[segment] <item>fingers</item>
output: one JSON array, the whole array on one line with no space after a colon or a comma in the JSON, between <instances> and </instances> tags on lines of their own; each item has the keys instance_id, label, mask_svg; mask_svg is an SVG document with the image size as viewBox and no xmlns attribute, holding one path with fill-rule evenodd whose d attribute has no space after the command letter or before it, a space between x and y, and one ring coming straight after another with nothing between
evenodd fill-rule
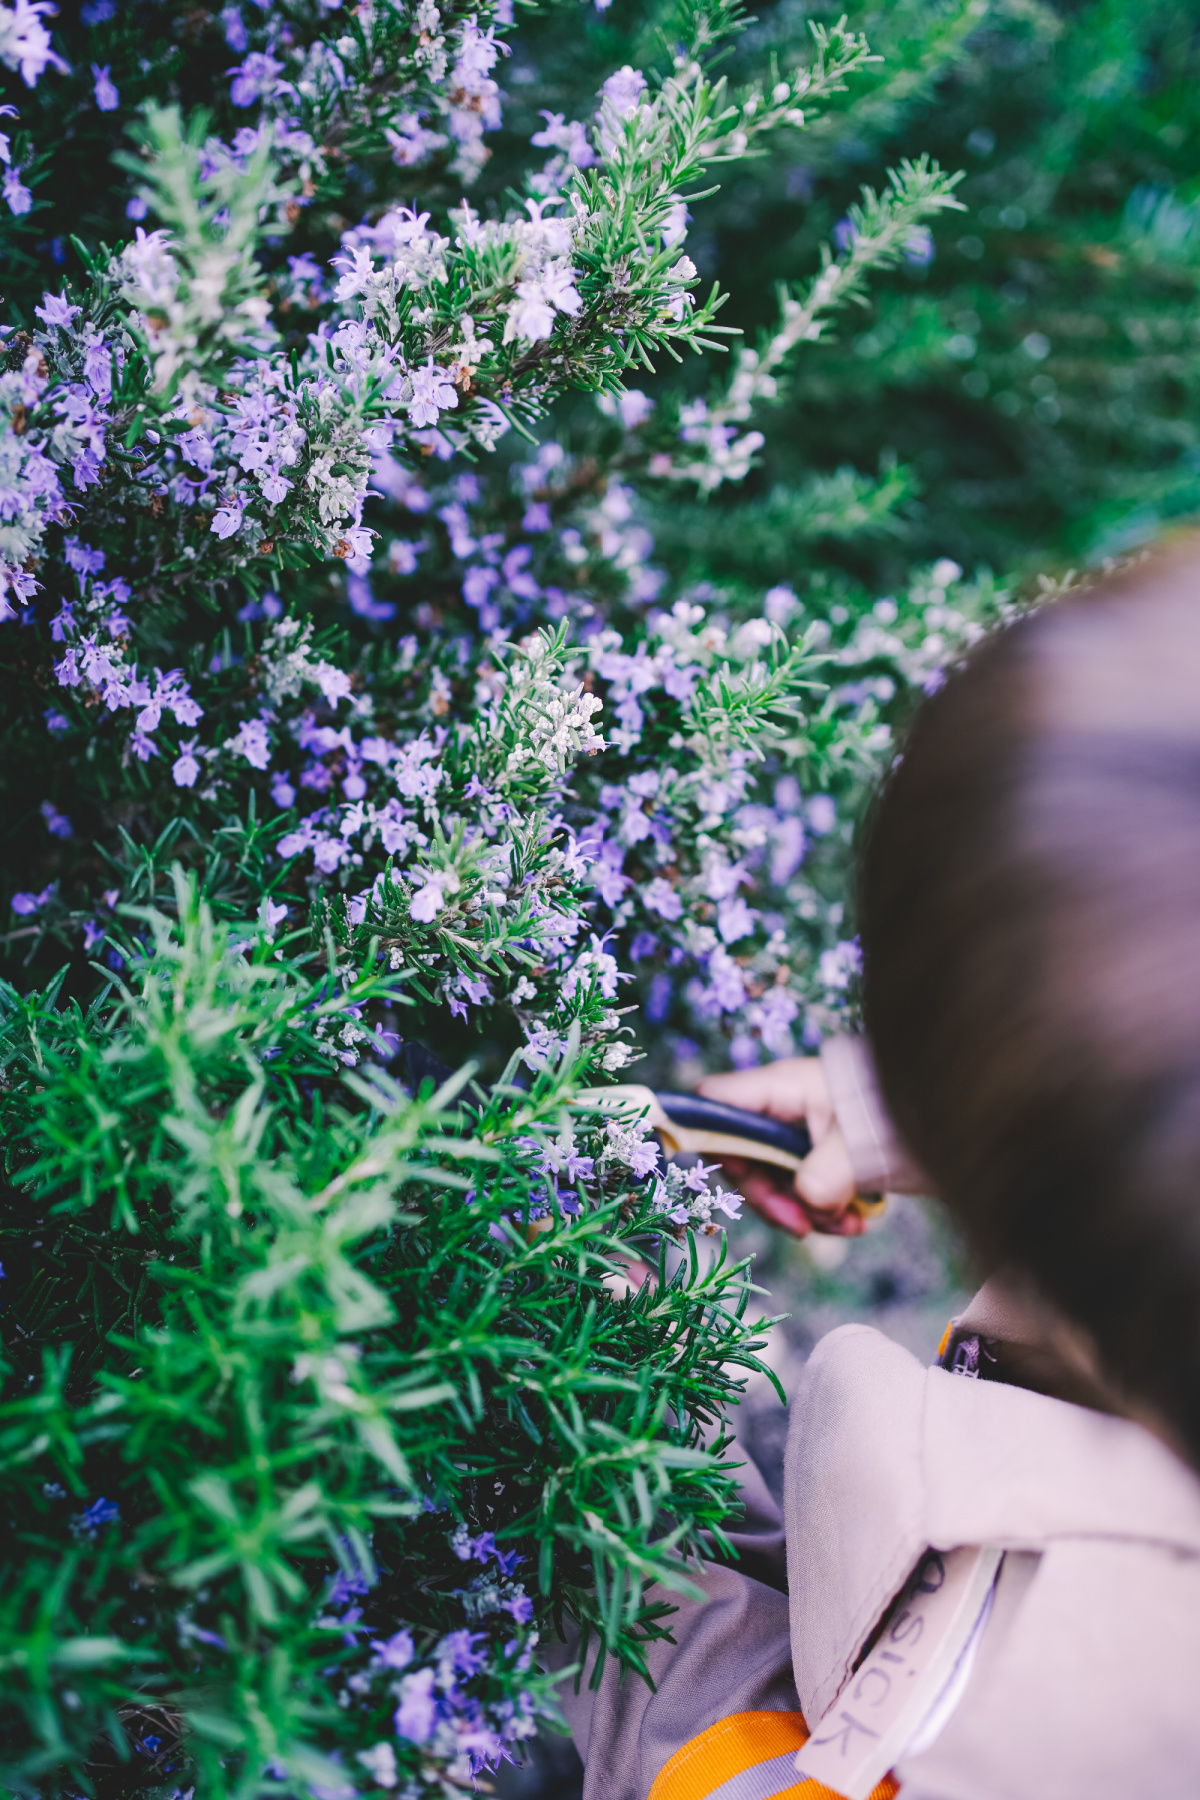
<instances>
[{"instance_id":1,"label":"fingers","mask_svg":"<svg viewBox=\"0 0 1200 1800\"><path fill-rule=\"evenodd\" d=\"M698 1091L705 1097L788 1121L805 1119L815 1144L823 1138L833 1122L833 1109L823 1067L818 1057L784 1058L758 1068L709 1076L701 1082Z\"/></svg>"},{"instance_id":2,"label":"fingers","mask_svg":"<svg viewBox=\"0 0 1200 1800\"><path fill-rule=\"evenodd\" d=\"M762 1166L731 1162L722 1165L725 1172L738 1188L749 1207L769 1224L799 1238L807 1237L812 1227L805 1210L795 1194L782 1191Z\"/></svg>"},{"instance_id":3,"label":"fingers","mask_svg":"<svg viewBox=\"0 0 1200 1800\"><path fill-rule=\"evenodd\" d=\"M861 1235L866 1228L866 1222L845 1210L848 1201L838 1210L812 1208L795 1190L790 1192L778 1185L784 1179L783 1172L772 1172L763 1165L729 1159L721 1165L729 1179L736 1185L751 1209L768 1223L794 1236L802 1238L814 1231L827 1235L850 1237Z\"/></svg>"},{"instance_id":4,"label":"fingers","mask_svg":"<svg viewBox=\"0 0 1200 1800\"><path fill-rule=\"evenodd\" d=\"M856 1195L855 1175L840 1128L835 1123L815 1146L796 1173L794 1183L797 1195L806 1206L820 1214L842 1215Z\"/></svg>"}]
</instances>

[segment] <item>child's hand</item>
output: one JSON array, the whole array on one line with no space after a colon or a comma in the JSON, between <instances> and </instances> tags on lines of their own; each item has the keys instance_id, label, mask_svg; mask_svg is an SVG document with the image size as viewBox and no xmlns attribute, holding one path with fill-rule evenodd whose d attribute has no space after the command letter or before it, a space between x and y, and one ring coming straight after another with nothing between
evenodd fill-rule
<instances>
[{"instance_id":1,"label":"child's hand","mask_svg":"<svg viewBox=\"0 0 1200 1800\"><path fill-rule=\"evenodd\" d=\"M790 1122L805 1121L814 1147L788 1188L786 1172L769 1170L766 1165L731 1159L722 1164L752 1209L769 1222L801 1238L813 1230L833 1235L854 1236L865 1231L865 1221L847 1210L857 1191L849 1156L835 1118L825 1074L819 1057L786 1058L760 1068L706 1077L698 1088L703 1096Z\"/></svg>"}]
</instances>

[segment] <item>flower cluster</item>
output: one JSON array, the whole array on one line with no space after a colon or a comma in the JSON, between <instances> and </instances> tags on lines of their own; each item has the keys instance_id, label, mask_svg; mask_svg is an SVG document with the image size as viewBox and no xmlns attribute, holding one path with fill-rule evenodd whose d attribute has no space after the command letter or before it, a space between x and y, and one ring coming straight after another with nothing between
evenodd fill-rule
<instances>
[{"instance_id":1,"label":"flower cluster","mask_svg":"<svg viewBox=\"0 0 1200 1800\"><path fill-rule=\"evenodd\" d=\"M646 1055L654 1078L713 1058L742 1064L812 1043L853 1005L857 966L844 874L853 812L890 745L887 709L929 684L1004 600L942 560L888 599L828 583L700 574L680 538L722 528L696 501L744 478L764 448L765 412L828 317L952 205L953 180L917 161L859 207L806 290L783 295L779 326L702 392L651 379L663 352L711 351L722 331L688 250L691 203L709 168L804 127L869 54L844 24L737 90L712 70L741 9L711 0L672 20L667 68L610 67L526 124L530 166L472 201L446 181L478 177L512 97L530 68L505 0L230 5L185 25L225 43L206 115L153 105L111 0L91 0L56 51L43 4L0 5L0 62L28 86L49 70L71 82L91 130L132 131L117 222L0 329L0 628L22 698L13 718L33 847L5 895L11 948L121 985L78 1029L51 996L15 1018L0 1099L48 1117L47 1206L111 1205L113 1242L156 1264L135 1382L127 1378L128 1288L96 1311L103 1434L87 1414L90 1507L40 1488L21 1517L44 1546L43 1502L115 1620L101 1647L155 1640L171 1691L192 1681L216 1735L180 1735L189 1707L144 1707L130 1728L144 1788L262 1778L326 1800L463 1788L554 1714L538 1641L563 1610L637 1668L644 1580L685 1582L663 1512L684 1522L681 1554L698 1554L728 1491L700 1433L753 1361L749 1329L716 1339L737 1266L678 1254L739 1217L711 1169L665 1165L645 1120L591 1092ZM813 523L898 506L903 476L821 478L796 499ZM111 1720L108 1666L77 1681L71 1792ZM168 1403L177 1408L147 1489L138 1462L104 1459ZM38 177L25 137L0 136L13 229ZM40 1693L10 1731L29 1767L47 1767ZM705 1373L684 1395L673 1346L686 1329ZM631 1257L658 1270L635 1296L622 1276ZM648 1348L630 1377L629 1309ZM632 1487L606 1456L628 1441Z\"/></svg>"},{"instance_id":2,"label":"flower cluster","mask_svg":"<svg viewBox=\"0 0 1200 1800\"><path fill-rule=\"evenodd\" d=\"M354 1649L341 1664L337 1704L352 1718L361 1718L363 1741L370 1740L385 1719L387 1736L377 1736L353 1757L376 1786L410 1797L443 1793L445 1781L463 1784L494 1768L535 1731L546 1710L544 1683L533 1666L540 1634L529 1626L535 1609L521 1582L511 1579L513 1568L524 1560L517 1552L500 1550L490 1530L472 1537L461 1523L449 1541L457 1560L486 1566L456 1593L465 1623L418 1650L421 1635L405 1625L378 1636L362 1621L371 1604L372 1582L361 1569L335 1576L316 1626ZM422 1752L416 1772L412 1771L412 1749Z\"/></svg>"}]
</instances>

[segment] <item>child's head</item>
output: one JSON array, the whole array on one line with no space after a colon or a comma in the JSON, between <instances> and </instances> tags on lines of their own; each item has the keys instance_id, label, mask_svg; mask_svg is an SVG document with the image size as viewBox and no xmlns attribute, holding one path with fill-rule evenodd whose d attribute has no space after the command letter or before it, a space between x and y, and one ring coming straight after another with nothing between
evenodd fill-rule
<instances>
[{"instance_id":1,"label":"child's head","mask_svg":"<svg viewBox=\"0 0 1200 1800\"><path fill-rule=\"evenodd\" d=\"M1164 1414L1200 1462L1200 547L1152 560L1089 594L1065 599L997 634L922 708L873 819L860 883L866 1014L888 1102L898 1125L989 1266L1017 1265L1093 1335L1110 1371Z\"/></svg>"}]
</instances>

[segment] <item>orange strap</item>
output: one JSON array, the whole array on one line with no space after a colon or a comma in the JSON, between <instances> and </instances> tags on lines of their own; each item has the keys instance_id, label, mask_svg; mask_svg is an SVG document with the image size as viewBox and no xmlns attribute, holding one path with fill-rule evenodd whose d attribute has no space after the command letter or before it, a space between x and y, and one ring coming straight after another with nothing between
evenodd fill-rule
<instances>
[{"instance_id":1,"label":"orange strap","mask_svg":"<svg viewBox=\"0 0 1200 1800\"><path fill-rule=\"evenodd\" d=\"M660 1770L647 1800L842 1800L832 1790L815 1781L797 1778L793 1760L809 1736L802 1714L766 1711L738 1713L718 1722L682 1746ZM892 1800L900 1789L890 1774L874 1790L869 1800Z\"/></svg>"}]
</instances>

